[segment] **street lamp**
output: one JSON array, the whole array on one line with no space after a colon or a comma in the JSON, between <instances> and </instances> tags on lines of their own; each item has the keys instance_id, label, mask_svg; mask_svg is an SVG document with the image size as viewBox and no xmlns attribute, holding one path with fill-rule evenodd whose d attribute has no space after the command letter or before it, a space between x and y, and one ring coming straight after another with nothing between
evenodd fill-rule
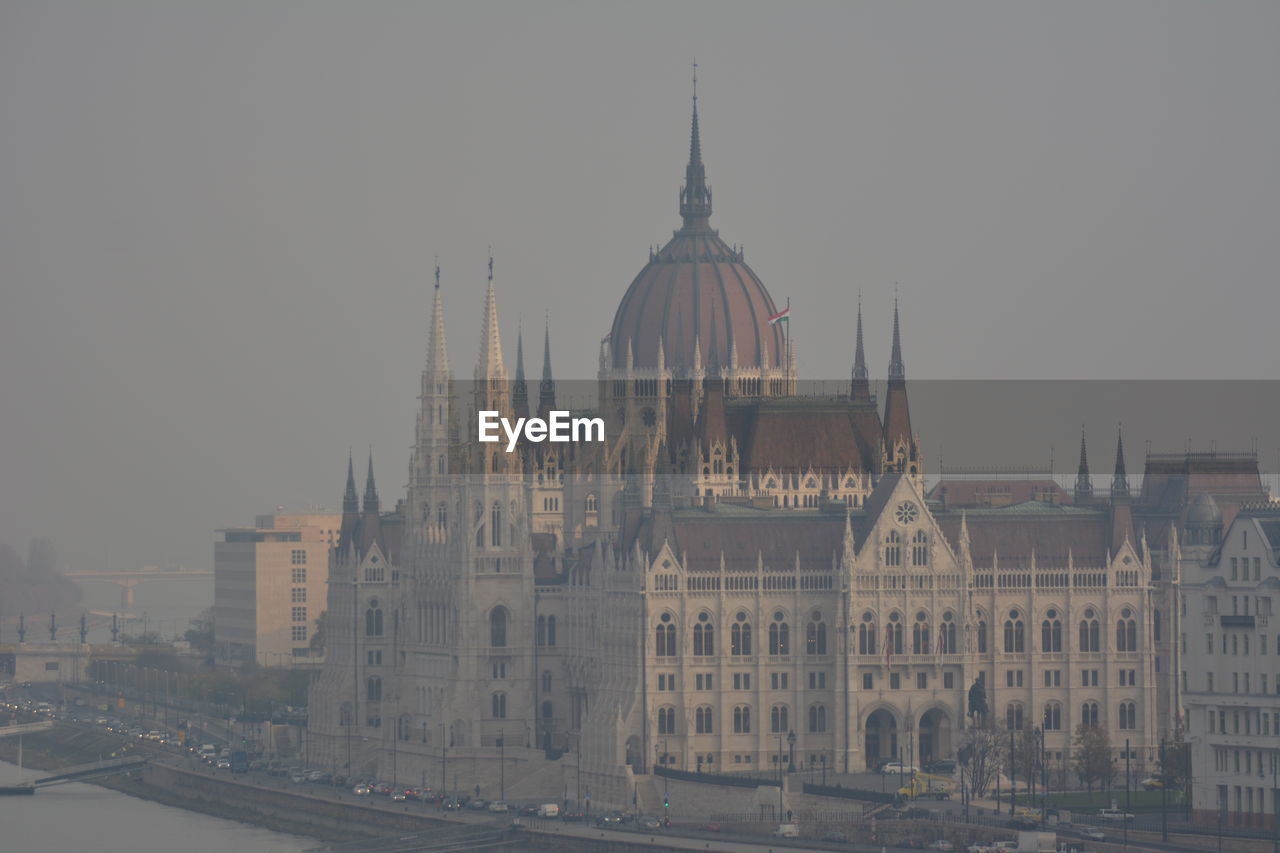
<instances>
[{"instance_id":1,"label":"street lamp","mask_svg":"<svg viewBox=\"0 0 1280 853\"><path fill-rule=\"evenodd\" d=\"M500 751L500 795L499 799L505 800L505 766L504 739L501 733L496 741Z\"/></svg>"}]
</instances>

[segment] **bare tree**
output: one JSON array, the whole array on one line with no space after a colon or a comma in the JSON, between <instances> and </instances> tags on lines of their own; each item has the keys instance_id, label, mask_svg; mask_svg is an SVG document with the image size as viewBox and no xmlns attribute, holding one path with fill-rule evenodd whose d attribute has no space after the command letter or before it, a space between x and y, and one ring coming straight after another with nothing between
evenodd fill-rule
<instances>
[{"instance_id":1,"label":"bare tree","mask_svg":"<svg viewBox=\"0 0 1280 853\"><path fill-rule=\"evenodd\" d=\"M1101 727L1081 724L1076 730L1073 746L1074 750L1073 760L1075 772L1090 793L1094 790L1095 785L1100 789L1109 789L1116 773L1108 731Z\"/></svg>"},{"instance_id":2,"label":"bare tree","mask_svg":"<svg viewBox=\"0 0 1280 853\"><path fill-rule=\"evenodd\" d=\"M977 723L967 728L961 740L960 755L965 767L965 775L974 797L983 797L1004 767L1007 750L1007 742L1001 731L997 729L989 716L976 717Z\"/></svg>"}]
</instances>

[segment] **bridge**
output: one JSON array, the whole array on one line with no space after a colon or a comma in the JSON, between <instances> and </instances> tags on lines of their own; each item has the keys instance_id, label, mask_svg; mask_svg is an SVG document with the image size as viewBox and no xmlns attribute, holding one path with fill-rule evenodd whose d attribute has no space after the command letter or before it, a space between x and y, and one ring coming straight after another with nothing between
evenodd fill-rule
<instances>
[{"instance_id":1,"label":"bridge","mask_svg":"<svg viewBox=\"0 0 1280 853\"><path fill-rule=\"evenodd\" d=\"M212 570L184 569L165 569L157 567L149 567L137 570L65 572L65 576L79 582L99 582L116 584L121 587L121 608L130 611L135 604L135 589L140 583L158 581L206 580L215 576Z\"/></svg>"},{"instance_id":2,"label":"bridge","mask_svg":"<svg viewBox=\"0 0 1280 853\"><path fill-rule=\"evenodd\" d=\"M53 720L44 720L35 722L11 725L0 727L0 738L26 735L51 729L55 726Z\"/></svg>"},{"instance_id":3,"label":"bridge","mask_svg":"<svg viewBox=\"0 0 1280 853\"><path fill-rule=\"evenodd\" d=\"M106 760L64 769L53 775L35 779L32 784L38 788L58 784L85 781L125 772L145 766L148 760L144 757L131 757Z\"/></svg>"}]
</instances>

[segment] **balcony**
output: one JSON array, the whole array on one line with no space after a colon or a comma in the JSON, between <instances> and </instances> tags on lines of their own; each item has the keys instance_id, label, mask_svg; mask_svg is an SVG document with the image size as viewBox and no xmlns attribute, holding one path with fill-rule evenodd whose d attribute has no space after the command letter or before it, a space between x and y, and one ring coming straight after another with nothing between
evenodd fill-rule
<instances>
[{"instance_id":1,"label":"balcony","mask_svg":"<svg viewBox=\"0 0 1280 853\"><path fill-rule=\"evenodd\" d=\"M1223 628L1255 628L1255 616L1251 615L1228 615L1224 614L1220 616L1220 623Z\"/></svg>"}]
</instances>

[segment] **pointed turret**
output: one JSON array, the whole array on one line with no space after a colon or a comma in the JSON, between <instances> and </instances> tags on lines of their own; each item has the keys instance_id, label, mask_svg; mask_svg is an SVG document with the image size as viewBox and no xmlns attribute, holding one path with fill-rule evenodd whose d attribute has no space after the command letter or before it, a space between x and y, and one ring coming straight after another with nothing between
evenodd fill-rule
<instances>
[{"instance_id":1,"label":"pointed turret","mask_svg":"<svg viewBox=\"0 0 1280 853\"><path fill-rule=\"evenodd\" d=\"M491 388L496 387L508 380L502 352L495 287L493 276L493 260L492 255L489 260L488 284L483 312L479 359L476 369L476 381L487 381Z\"/></svg>"},{"instance_id":2,"label":"pointed turret","mask_svg":"<svg viewBox=\"0 0 1280 853\"><path fill-rule=\"evenodd\" d=\"M528 394L527 385L525 377L522 336L522 328L518 324L517 346L515 376L512 393L512 404L515 417L525 418L529 417Z\"/></svg>"},{"instance_id":3,"label":"pointed turret","mask_svg":"<svg viewBox=\"0 0 1280 853\"><path fill-rule=\"evenodd\" d=\"M379 512L379 499L377 494L372 457L372 451L370 450L368 462L367 479L363 499L363 510L366 514Z\"/></svg>"},{"instance_id":4,"label":"pointed turret","mask_svg":"<svg viewBox=\"0 0 1280 853\"><path fill-rule=\"evenodd\" d=\"M441 271L438 262L434 269L435 280L432 313L432 328L428 352L427 371L433 378L443 375L447 375L449 370L444 314L441 291Z\"/></svg>"},{"instance_id":5,"label":"pointed turret","mask_svg":"<svg viewBox=\"0 0 1280 853\"><path fill-rule=\"evenodd\" d=\"M552 372L551 349L548 317L544 332L544 351L542 375L539 387L539 415L545 418L549 412L556 408L556 400L555 385Z\"/></svg>"},{"instance_id":6,"label":"pointed turret","mask_svg":"<svg viewBox=\"0 0 1280 853\"><path fill-rule=\"evenodd\" d=\"M1088 466L1086 442L1084 427L1082 425L1079 463L1078 472L1074 492L1075 503L1085 503L1093 498L1093 489Z\"/></svg>"},{"instance_id":7,"label":"pointed turret","mask_svg":"<svg viewBox=\"0 0 1280 853\"><path fill-rule=\"evenodd\" d=\"M360 505L354 477L353 458L349 451L347 481L343 501L343 511L338 543L338 548L341 553L345 553L350 544L353 534L358 526Z\"/></svg>"},{"instance_id":8,"label":"pointed turret","mask_svg":"<svg viewBox=\"0 0 1280 853\"><path fill-rule=\"evenodd\" d=\"M701 158L700 135L698 116L695 67L693 86L693 102L690 137L690 153L686 171L685 182L680 192L680 211L684 224L684 231L710 231L709 218L712 212L710 187L706 183L705 169Z\"/></svg>"},{"instance_id":9,"label":"pointed turret","mask_svg":"<svg viewBox=\"0 0 1280 853\"><path fill-rule=\"evenodd\" d=\"M857 310L855 355L852 373L851 394L851 400L858 402L864 402L870 399L869 376L867 368L864 347L861 295L859 295Z\"/></svg>"},{"instance_id":10,"label":"pointed turret","mask_svg":"<svg viewBox=\"0 0 1280 853\"><path fill-rule=\"evenodd\" d=\"M1127 499L1130 495L1129 484L1127 478L1123 448L1122 425L1118 429L1115 468L1112 484L1111 494L1113 499L1120 498Z\"/></svg>"},{"instance_id":11,"label":"pointed turret","mask_svg":"<svg viewBox=\"0 0 1280 853\"><path fill-rule=\"evenodd\" d=\"M898 300L895 295L891 358L889 367L884 422L886 454L898 471L906 473L909 469L900 455L900 449L905 448L907 457L913 462L916 454L910 417L901 348Z\"/></svg>"}]
</instances>

